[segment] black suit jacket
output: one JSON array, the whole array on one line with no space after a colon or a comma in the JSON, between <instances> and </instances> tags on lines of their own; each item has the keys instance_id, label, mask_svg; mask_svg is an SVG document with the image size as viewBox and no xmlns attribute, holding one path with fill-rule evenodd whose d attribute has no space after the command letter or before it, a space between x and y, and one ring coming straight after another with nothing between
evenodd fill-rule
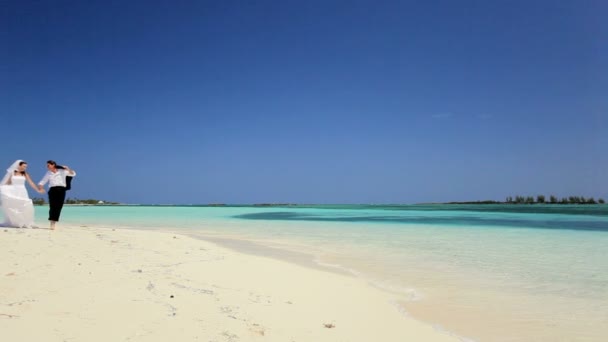
<instances>
[{"instance_id":1,"label":"black suit jacket","mask_svg":"<svg viewBox=\"0 0 608 342\"><path fill-rule=\"evenodd\" d=\"M72 176L66 176L66 191L71 189ZM64 169L64 167L60 165L57 165L56 168L59 169Z\"/></svg>"}]
</instances>

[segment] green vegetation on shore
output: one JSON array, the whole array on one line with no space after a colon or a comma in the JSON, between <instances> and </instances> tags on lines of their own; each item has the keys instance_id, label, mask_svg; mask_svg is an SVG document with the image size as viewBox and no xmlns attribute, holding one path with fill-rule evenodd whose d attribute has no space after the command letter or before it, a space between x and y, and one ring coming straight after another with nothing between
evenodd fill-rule
<instances>
[{"instance_id":1,"label":"green vegetation on shore","mask_svg":"<svg viewBox=\"0 0 608 342\"><path fill-rule=\"evenodd\" d=\"M544 195L530 196L520 196L518 195L514 197L508 196L504 202L490 200L480 201L454 202L449 202L446 204L584 204L582 205L591 204L605 204L604 199L600 198L596 201L594 197L587 198L580 196L574 196L564 197L560 199L552 194L548 200Z\"/></svg>"}]
</instances>

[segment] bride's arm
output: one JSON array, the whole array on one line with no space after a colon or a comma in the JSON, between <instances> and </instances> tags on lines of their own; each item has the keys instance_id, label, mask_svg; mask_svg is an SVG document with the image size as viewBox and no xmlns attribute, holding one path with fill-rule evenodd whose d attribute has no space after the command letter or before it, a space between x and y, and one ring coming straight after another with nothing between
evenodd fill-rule
<instances>
[{"instance_id":1,"label":"bride's arm","mask_svg":"<svg viewBox=\"0 0 608 342\"><path fill-rule=\"evenodd\" d=\"M39 188L32 180L28 173L25 174L25 175L28 182L32 188L36 190L36 191L40 193L44 193L44 191L39 189Z\"/></svg>"}]
</instances>

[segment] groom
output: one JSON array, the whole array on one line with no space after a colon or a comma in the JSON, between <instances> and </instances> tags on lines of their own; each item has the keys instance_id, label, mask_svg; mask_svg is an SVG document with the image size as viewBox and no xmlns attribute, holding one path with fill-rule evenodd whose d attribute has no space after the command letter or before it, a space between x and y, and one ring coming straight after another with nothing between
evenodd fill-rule
<instances>
[{"instance_id":1,"label":"groom","mask_svg":"<svg viewBox=\"0 0 608 342\"><path fill-rule=\"evenodd\" d=\"M38 184L39 190L44 191L44 186L48 181L49 187L48 195L50 208L49 211L49 219L52 231L55 229L56 222L58 222L65 199L66 195L66 177L73 177L76 175L75 171L64 165L62 169L58 167L55 161L49 160L47 163L47 172L43 178Z\"/></svg>"}]
</instances>

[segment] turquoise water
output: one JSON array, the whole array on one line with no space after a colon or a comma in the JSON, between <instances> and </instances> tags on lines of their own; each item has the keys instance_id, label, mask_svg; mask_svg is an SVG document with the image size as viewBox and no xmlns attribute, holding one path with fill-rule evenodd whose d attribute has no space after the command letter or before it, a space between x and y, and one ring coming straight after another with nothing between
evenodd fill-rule
<instances>
[{"instance_id":1,"label":"turquoise water","mask_svg":"<svg viewBox=\"0 0 608 342\"><path fill-rule=\"evenodd\" d=\"M121 227L141 229L171 229L202 237L252 241L273 249L302 252L319 264L347 271L395 294L399 305L412 316L463 336L482 341L603 341L608 334L608 205L565 206L467 205L416 205L412 206L353 206L259 207L244 206L224 207L168 206L66 207L63 215L65 224ZM47 207L37 207L37 221L43 224Z\"/></svg>"}]
</instances>

